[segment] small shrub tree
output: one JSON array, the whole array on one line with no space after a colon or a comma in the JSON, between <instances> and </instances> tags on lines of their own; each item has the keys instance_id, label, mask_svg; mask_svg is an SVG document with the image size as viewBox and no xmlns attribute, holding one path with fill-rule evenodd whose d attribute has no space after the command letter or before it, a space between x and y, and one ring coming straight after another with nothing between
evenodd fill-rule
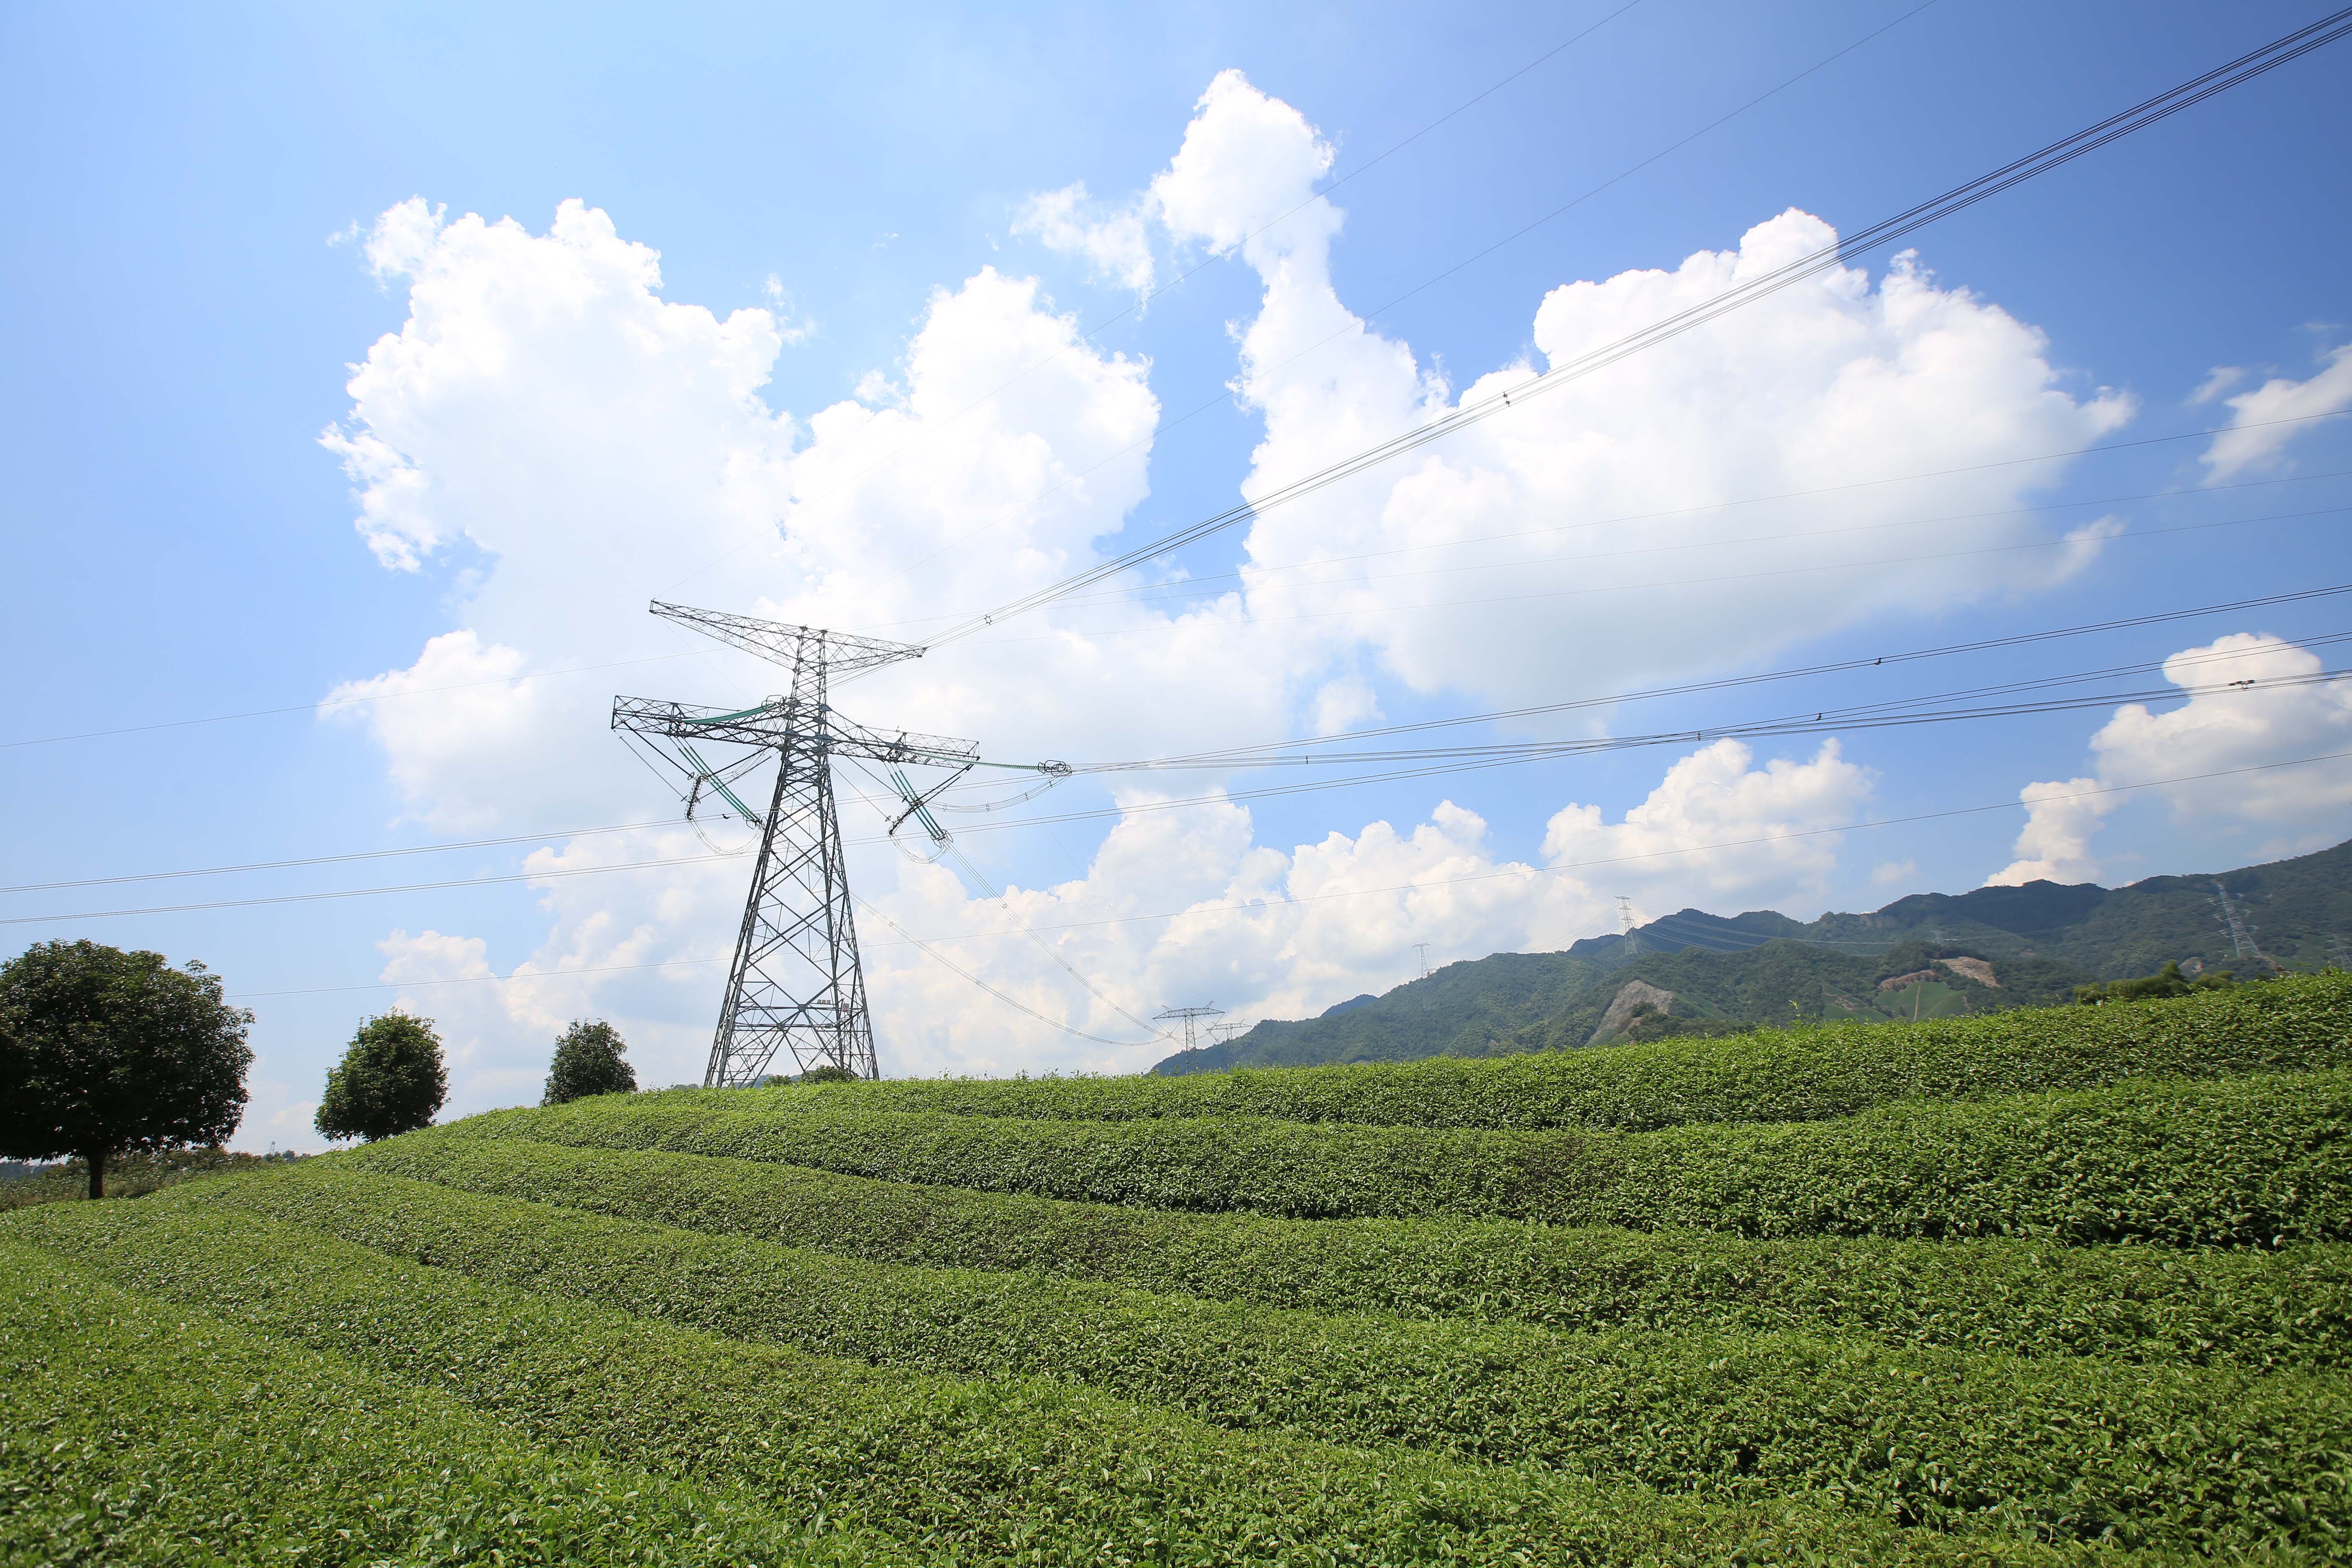
<instances>
[{"instance_id":1,"label":"small shrub tree","mask_svg":"<svg viewBox=\"0 0 2352 1568\"><path fill-rule=\"evenodd\" d=\"M329 1139L360 1138L371 1142L429 1126L446 1097L446 1079L441 1046L431 1021L396 1013L369 1018L361 1025L340 1064L331 1073L313 1124Z\"/></svg>"},{"instance_id":2,"label":"small shrub tree","mask_svg":"<svg viewBox=\"0 0 2352 1568\"><path fill-rule=\"evenodd\" d=\"M635 1091L637 1087L634 1070L625 1058L625 1042L608 1022L574 1021L557 1042L543 1095L542 1105L554 1105L590 1096Z\"/></svg>"},{"instance_id":3,"label":"small shrub tree","mask_svg":"<svg viewBox=\"0 0 2352 1568\"><path fill-rule=\"evenodd\" d=\"M243 1080L254 1056L244 1041L253 1015L225 1004L220 979L197 963L175 972L159 953L121 950L84 940L38 943L0 967L0 1155L30 1161L76 1154L87 1163L89 1197L102 1197L108 1161L115 1154L220 1142L235 1132L247 1099Z\"/></svg>"},{"instance_id":4,"label":"small shrub tree","mask_svg":"<svg viewBox=\"0 0 2352 1568\"><path fill-rule=\"evenodd\" d=\"M800 1074L796 1081L803 1084L862 1081L856 1072L838 1065L825 1064L807 1070Z\"/></svg>"}]
</instances>

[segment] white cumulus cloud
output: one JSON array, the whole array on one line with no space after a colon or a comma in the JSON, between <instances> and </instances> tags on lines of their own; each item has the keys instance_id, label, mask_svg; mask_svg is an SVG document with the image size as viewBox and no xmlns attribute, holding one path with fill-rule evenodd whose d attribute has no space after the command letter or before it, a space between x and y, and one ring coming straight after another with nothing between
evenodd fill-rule
<instances>
[{"instance_id":1,"label":"white cumulus cloud","mask_svg":"<svg viewBox=\"0 0 2352 1568\"><path fill-rule=\"evenodd\" d=\"M2266 689L2234 689L2231 682L2294 680L2324 673L2319 655L2272 635L2239 632L2175 654L2164 664L2165 678L2188 694L2181 705L2158 711L2143 702L2123 705L2091 737L2096 776L2029 784L2020 793L2030 816L2016 843L2017 860L1988 879L1988 885L2016 885L2038 879L2072 883L2095 879L2101 869L2091 841L2110 814L2144 792L2163 802L2176 826L2197 822L2295 830L2265 848L2293 854L2337 841L2352 803L2352 767L2339 762L2289 767L2271 766L2352 750L2352 681L2326 681ZM2170 779L2184 781L2123 795L2121 788Z\"/></svg>"},{"instance_id":2,"label":"white cumulus cloud","mask_svg":"<svg viewBox=\"0 0 2352 1568\"><path fill-rule=\"evenodd\" d=\"M1156 272L1144 216L1134 208L1102 214L1095 213L1083 181L1055 191L1037 194L1025 202L1015 216L1013 232L1034 235L1049 250L1085 258L1095 276L1142 295L1150 292Z\"/></svg>"},{"instance_id":3,"label":"white cumulus cloud","mask_svg":"<svg viewBox=\"0 0 2352 1568\"><path fill-rule=\"evenodd\" d=\"M2225 400L2232 411L2231 426L2214 437L2202 458L2209 483L2220 483L2250 469L2260 471L2277 468L2289 443L2311 428L2310 417L2352 408L2352 342L2322 353L2320 369L2304 381L2274 376L2259 386ZM2217 370L2199 395L2199 402L2242 376L2243 372Z\"/></svg>"},{"instance_id":4,"label":"white cumulus cloud","mask_svg":"<svg viewBox=\"0 0 2352 1568\"><path fill-rule=\"evenodd\" d=\"M1868 616L1945 615L1974 599L2049 586L2096 557L2102 528L2068 531L2011 515L2035 482L2015 466L1950 471L2087 444L2126 421L2134 405L2120 393L2077 397L2063 388L2041 332L1904 255L1877 281L1852 268L1793 287L1373 471L1259 515L1247 540L1248 610L1302 662L1368 648L1409 686L1513 699L1556 689L1562 668L1597 683L1747 658ZM1379 442L1716 296L1744 280L1836 241L1827 223L1794 209L1755 225L1733 249L1554 289L1533 313L1531 362L1495 367L1455 395L1409 345L1376 332L1338 298L1328 262L1339 209L1311 192L1330 151L1299 112L1225 72L1204 97L1178 156L1150 188L1173 236L1223 249L1304 203L1241 248L1264 282L1262 308L1243 334L1240 393L1266 422L1244 492L1255 500ZM1757 507L1727 504L1936 469L1933 491L1889 485Z\"/></svg>"}]
</instances>

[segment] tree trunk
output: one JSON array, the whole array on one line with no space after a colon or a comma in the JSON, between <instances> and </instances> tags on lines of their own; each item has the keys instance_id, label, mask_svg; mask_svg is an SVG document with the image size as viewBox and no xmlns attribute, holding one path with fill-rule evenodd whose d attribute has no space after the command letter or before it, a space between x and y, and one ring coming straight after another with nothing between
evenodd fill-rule
<instances>
[{"instance_id":1,"label":"tree trunk","mask_svg":"<svg viewBox=\"0 0 2352 1568\"><path fill-rule=\"evenodd\" d=\"M104 1197L103 1183L106 1151L100 1150L89 1152L85 1156L89 1173L88 1198L94 1200Z\"/></svg>"}]
</instances>

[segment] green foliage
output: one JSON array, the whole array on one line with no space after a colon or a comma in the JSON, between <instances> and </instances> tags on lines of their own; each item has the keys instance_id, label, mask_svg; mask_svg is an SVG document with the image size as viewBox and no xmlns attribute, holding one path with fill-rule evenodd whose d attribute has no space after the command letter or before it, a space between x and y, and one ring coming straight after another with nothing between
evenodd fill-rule
<instances>
[{"instance_id":1,"label":"green foliage","mask_svg":"<svg viewBox=\"0 0 2352 1568\"><path fill-rule=\"evenodd\" d=\"M2200 991L2229 989L2235 982L2233 971L2224 970L2204 972L2192 981L2184 973L2179 961L2168 961L2158 973L2146 977L2076 986L2074 994L2076 1004L2086 1005L2189 995Z\"/></svg>"},{"instance_id":2,"label":"green foliage","mask_svg":"<svg viewBox=\"0 0 2352 1568\"><path fill-rule=\"evenodd\" d=\"M625 1058L626 1045L612 1025L600 1021L574 1021L557 1041L541 1103L552 1105L597 1095L634 1092L637 1087L634 1070Z\"/></svg>"},{"instance_id":3,"label":"green foliage","mask_svg":"<svg viewBox=\"0 0 2352 1568\"><path fill-rule=\"evenodd\" d=\"M1716 1229L1748 1235L2038 1236L2066 1244L2147 1240L2187 1247L2352 1239L2352 1174L2341 1154L2352 1124L2352 1070L2206 1082L2149 1080L2088 1091L1952 1105L1892 1100L1859 1116L1821 1123L1691 1125L1643 1133L1525 1132L1295 1123L1247 1118L1170 1118L1089 1123L860 1110L845 1097L830 1107L791 1091L684 1091L490 1114L465 1124L482 1134L611 1148L648 1148L815 1167L859 1176L1157 1208L1251 1212L1306 1218L1452 1216L1535 1219L1559 1224Z\"/></svg>"},{"instance_id":4,"label":"green foliage","mask_svg":"<svg viewBox=\"0 0 2352 1568\"><path fill-rule=\"evenodd\" d=\"M313 1123L329 1139L378 1140L429 1126L446 1097L446 1079L440 1043L430 1021L394 1012L371 1018L362 1024L340 1064L331 1072Z\"/></svg>"},{"instance_id":5,"label":"green foliage","mask_svg":"<svg viewBox=\"0 0 2352 1568\"><path fill-rule=\"evenodd\" d=\"M85 941L40 942L0 966L0 1155L30 1161L77 1154L88 1172L88 1196L101 1197L107 1163L115 1155L224 1142L238 1126L247 1100L244 1079L253 1056L245 1042L251 1014L225 1004L220 979L197 963L174 972L159 953L121 950Z\"/></svg>"},{"instance_id":6,"label":"green foliage","mask_svg":"<svg viewBox=\"0 0 2352 1568\"><path fill-rule=\"evenodd\" d=\"M1884 1025L1765 1029L1717 1039L1701 1038L1467 1061L1454 1058L1174 1078L1043 1079L1013 1081L919 1080L782 1093L773 1107L841 1105L1033 1119L1233 1117L1432 1127L1654 1129L1696 1122L1807 1121L1844 1117L1895 1100L1969 1100L2120 1083L2158 1076L2200 1079L2352 1066L2352 975L2328 974L2123 1005L2020 1009L1990 1016Z\"/></svg>"},{"instance_id":7,"label":"green foliage","mask_svg":"<svg viewBox=\"0 0 2352 1568\"><path fill-rule=\"evenodd\" d=\"M863 1081L856 1073L846 1068L827 1064L809 1069L800 1074L797 1082L803 1084L852 1083Z\"/></svg>"},{"instance_id":8,"label":"green foliage","mask_svg":"<svg viewBox=\"0 0 2352 1568\"><path fill-rule=\"evenodd\" d=\"M0 1243L0 1531L11 1563L137 1563L151 1568L209 1568L226 1563L331 1564L727 1564L816 1560L819 1545L719 1489L703 1489L562 1449L533 1448L445 1395L361 1372L339 1359L238 1331L205 1311L134 1296L34 1247Z\"/></svg>"},{"instance_id":9,"label":"green foliage","mask_svg":"<svg viewBox=\"0 0 2352 1568\"><path fill-rule=\"evenodd\" d=\"M160 1153L121 1155L107 1165L107 1195L116 1198L136 1197L204 1175L260 1164L294 1161L293 1154L258 1155L225 1151L215 1147L166 1151ZM88 1196L89 1174L87 1163L78 1159L13 1179L0 1179L0 1210Z\"/></svg>"},{"instance_id":10,"label":"green foliage","mask_svg":"<svg viewBox=\"0 0 2352 1568\"><path fill-rule=\"evenodd\" d=\"M1497 953L1478 961L1448 965L1376 998L1359 998L1307 1021L1264 1021L1234 1039L1176 1054L1157 1064L1152 1072L1171 1076L1246 1068L1290 1067L1339 1062L1398 1062L1436 1056L1479 1058L1525 1048L1507 1042L1516 1032L1557 1013L1599 976L1607 966L1578 954L1558 953Z\"/></svg>"},{"instance_id":11,"label":"green foliage","mask_svg":"<svg viewBox=\"0 0 2352 1568\"><path fill-rule=\"evenodd\" d=\"M1736 1020L1653 1010L1631 1026L1661 1040L1555 1054L1178 1078L923 1084L825 1083L595 1097L475 1118L297 1165L250 1166L129 1203L47 1205L0 1217L0 1537L27 1561L1249 1563L1845 1563L2342 1561L2352 1533L2352 976L1908 1024L1699 1036ZM2032 919L2084 898L2043 886L2011 900ZM1949 988L1912 970L1900 994L1927 1010Z\"/></svg>"},{"instance_id":12,"label":"green foliage","mask_svg":"<svg viewBox=\"0 0 2352 1568\"><path fill-rule=\"evenodd\" d=\"M1999 1238L1961 1243L1838 1237L1760 1240L1715 1234L1411 1220L1313 1221L1166 1212L866 1180L799 1168L650 1152L622 1152L456 1136L459 1129L381 1143L330 1160L473 1191L879 1261L1042 1273L1221 1300L1340 1312L1518 1321L1572 1331L1647 1328L1867 1336L1891 1345L1931 1345L2024 1356L2094 1356L2120 1361L2352 1369L2352 1246L2189 1251L2136 1246L2071 1248Z\"/></svg>"},{"instance_id":13,"label":"green foliage","mask_svg":"<svg viewBox=\"0 0 2352 1568\"><path fill-rule=\"evenodd\" d=\"M577 1215L361 1173L316 1168L276 1181L212 1184L188 1202L253 1212L490 1281L646 1313L724 1335L924 1373L1067 1378L1231 1428L1286 1428L1350 1445L1401 1443L1493 1464L1520 1461L1717 1497L1839 1487L1869 1512L1906 1513L1916 1475L1937 1475L1961 1513L1994 1509L2046 1523L2080 1510L2098 1529L2123 1517L2126 1494L2139 1515L2182 1518L2185 1534L2165 1543L2213 1541L2218 1521L2189 1504L2214 1475L2210 1448L2272 1457L2271 1485L2288 1497L2330 1494L2331 1451L2352 1447L2352 1393L2339 1378L1958 1355L1793 1336L1685 1332L1564 1336L1517 1324L1422 1323L1270 1311L1026 1276L862 1264L757 1241ZM2352 1488L2315 1525L2352 1527ZM2230 1505L2284 1517L2239 1484ZM1883 1440L1902 1432L1906 1464L1885 1464ZM2174 1449L2183 1426L2199 1429L2195 1450Z\"/></svg>"},{"instance_id":14,"label":"green foliage","mask_svg":"<svg viewBox=\"0 0 2352 1568\"><path fill-rule=\"evenodd\" d=\"M1656 1040L1681 1037L1715 1037L1756 1032L1757 1026L1720 1019L1681 1016L1659 1009L1654 1004L1644 1002L1633 1007L1618 1035L1624 1043L1646 1043Z\"/></svg>"},{"instance_id":15,"label":"green foliage","mask_svg":"<svg viewBox=\"0 0 2352 1568\"><path fill-rule=\"evenodd\" d=\"M593 1448L605 1459L740 1492L787 1524L867 1530L895 1541L894 1559L926 1561L1381 1563L1536 1561L1624 1564L1674 1561L1879 1563L2074 1561L2074 1554L2035 1547L2032 1534L2080 1539L2105 1525L2109 1499L2086 1489L2045 1520L2021 1486L2016 1501L1963 1494L1893 1442L1880 1460L1904 1517L1987 1533L1953 1541L1837 1505L1843 1491L1776 1498L1759 1486L1715 1502L1522 1466L1471 1467L1403 1449L1352 1450L1284 1433L1231 1433L1051 1379L951 1380L885 1370L716 1337L606 1309L520 1291L249 1215L192 1209L178 1193L135 1205L35 1209L0 1221L5 1234L62 1255L125 1288L202 1305L245 1329L347 1359L364 1371L440 1390L544 1449ZM2271 1449L2241 1454L2152 1433L2134 1438L2132 1459L2198 1468L2202 1491L2116 1519L2125 1542L2142 1537L2256 1549L2321 1537L2339 1514L2339 1483L2318 1482L2291 1502L2306 1456ZM1738 1454L1712 1454L1709 1468L1737 1468Z\"/></svg>"}]
</instances>

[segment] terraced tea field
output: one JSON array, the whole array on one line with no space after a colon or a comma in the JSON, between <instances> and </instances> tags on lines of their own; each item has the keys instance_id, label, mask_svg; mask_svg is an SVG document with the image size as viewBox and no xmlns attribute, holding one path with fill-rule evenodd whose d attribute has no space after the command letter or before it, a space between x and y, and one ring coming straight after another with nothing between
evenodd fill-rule
<instances>
[{"instance_id":1,"label":"terraced tea field","mask_svg":"<svg viewBox=\"0 0 2352 1568\"><path fill-rule=\"evenodd\" d=\"M896 1083L620 1096L484 1116L313 1162L206 1178L131 1201L48 1205L0 1217L5 1287L5 1533L9 1563L2001 1563L2340 1562L2352 1548L2352 985L2334 975L2165 1002L1461 1061L1177 1079Z\"/></svg>"}]
</instances>

